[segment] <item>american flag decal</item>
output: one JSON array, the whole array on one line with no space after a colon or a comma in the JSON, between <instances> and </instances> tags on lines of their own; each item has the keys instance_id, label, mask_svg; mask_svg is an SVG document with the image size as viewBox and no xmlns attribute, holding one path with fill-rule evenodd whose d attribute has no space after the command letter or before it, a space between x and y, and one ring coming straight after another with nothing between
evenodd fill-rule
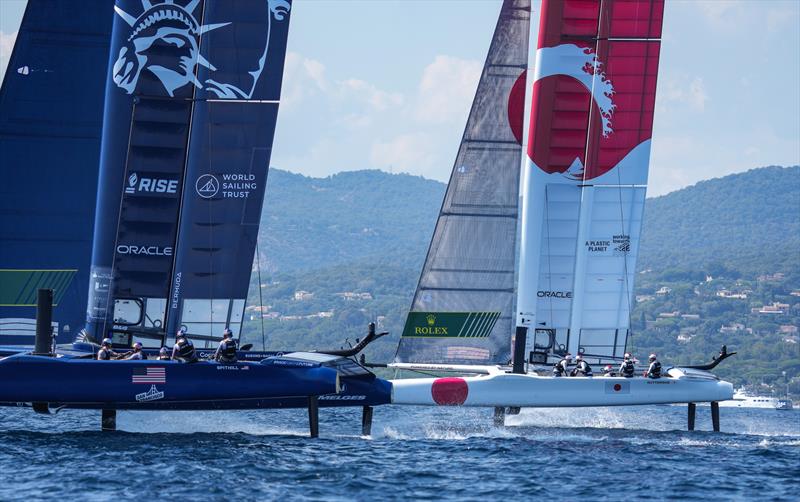
<instances>
[{"instance_id":1,"label":"american flag decal","mask_svg":"<svg viewBox=\"0 0 800 502\"><path fill-rule=\"evenodd\" d=\"M137 384L147 384L166 383L165 367L144 367L142 368L133 368L132 383Z\"/></svg>"}]
</instances>

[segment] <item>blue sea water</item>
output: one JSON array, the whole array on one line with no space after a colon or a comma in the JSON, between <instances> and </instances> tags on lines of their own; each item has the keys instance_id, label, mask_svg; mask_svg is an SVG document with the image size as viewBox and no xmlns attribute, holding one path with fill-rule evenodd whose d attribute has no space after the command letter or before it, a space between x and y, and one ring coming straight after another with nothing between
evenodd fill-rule
<instances>
[{"instance_id":1,"label":"blue sea water","mask_svg":"<svg viewBox=\"0 0 800 502\"><path fill-rule=\"evenodd\" d=\"M492 427L491 409L401 407L376 407L372 438L360 436L360 409L321 410L320 439L307 439L307 418L304 410L228 412L119 412L117 433L99 433L99 411L67 410L53 416L35 415L30 409L0 408L0 500L74 499L85 500L185 498L189 499L300 500L494 500L502 498L581 500L693 499L724 500L797 500L800 492L800 411L782 412L766 409L722 409L722 433L710 432L710 408L698 408L697 431L685 432L686 407L649 406L621 408L523 410L522 414L507 419L507 427Z\"/></svg>"}]
</instances>

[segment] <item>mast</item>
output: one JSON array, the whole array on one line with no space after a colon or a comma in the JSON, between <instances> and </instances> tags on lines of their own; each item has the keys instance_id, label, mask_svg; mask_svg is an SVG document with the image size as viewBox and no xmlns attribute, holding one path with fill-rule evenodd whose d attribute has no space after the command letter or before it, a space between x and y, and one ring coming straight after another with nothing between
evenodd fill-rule
<instances>
[{"instance_id":1,"label":"mast","mask_svg":"<svg viewBox=\"0 0 800 502\"><path fill-rule=\"evenodd\" d=\"M451 174L448 186L396 356L397 362L506 363L510 357L510 334L513 328L514 279L519 190L519 167L522 155L522 139L530 14L530 0L504 0Z\"/></svg>"},{"instance_id":2,"label":"mast","mask_svg":"<svg viewBox=\"0 0 800 502\"><path fill-rule=\"evenodd\" d=\"M590 3L573 0L543 0L532 99L528 154L524 173L517 320L518 327L553 330L557 352L569 351L596 357L598 361L622 356L627 341L632 293L646 190L664 0L598 0Z\"/></svg>"}]
</instances>

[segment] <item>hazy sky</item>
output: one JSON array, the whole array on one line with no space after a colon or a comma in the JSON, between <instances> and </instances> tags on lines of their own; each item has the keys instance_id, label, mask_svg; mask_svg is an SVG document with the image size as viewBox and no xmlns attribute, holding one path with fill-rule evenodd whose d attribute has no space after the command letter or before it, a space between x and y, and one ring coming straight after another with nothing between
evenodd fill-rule
<instances>
[{"instance_id":1,"label":"hazy sky","mask_svg":"<svg viewBox=\"0 0 800 502\"><path fill-rule=\"evenodd\" d=\"M413 173L440 180L447 180L500 5L500 0L294 0L283 95L272 160L274 167L321 177L344 170L372 168ZM790 165L800 163L800 1L667 0L655 122L649 195L659 195L704 179L770 164ZM0 0L0 73L6 65L26 0ZM539 2L534 1L533 41L538 27Z\"/></svg>"}]
</instances>

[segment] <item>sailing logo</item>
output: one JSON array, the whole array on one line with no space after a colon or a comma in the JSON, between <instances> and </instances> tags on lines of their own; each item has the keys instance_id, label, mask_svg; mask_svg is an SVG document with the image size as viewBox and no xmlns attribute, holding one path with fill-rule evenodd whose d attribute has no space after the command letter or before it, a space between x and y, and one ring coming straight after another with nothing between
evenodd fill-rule
<instances>
[{"instance_id":1,"label":"sailing logo","mask_svg":"<svg viewBox=\"0 0 800 502\"><path fill-rule=\"evenodd\" d=\"M210 174L205 174L198 177L195 185L197 194L201 197L207 199L213 198L218 193L220 186L218 179L214 176Z\"/></svg>"},{"instance_id":2,"label":"sailing logo","mask_svg":"<svg viewBox=\"0 0 800 502\"><path fill-rule=\"evenodd\" d=\"M135 398L137 402L147 402L159 400L164 398L166 394L162 391L159 391L155 385L152 385L150 389L146 392L136 394Z\"/></svg>"},{"instance_id":3,"label":"sailing logo","mask_svg":"<svg viewBox=\"0 0 800 502\"><path fill-rule=\"evenodd\" d=\"M218 176L207 174L199 176L195 184L196 192L200 197L207 199L213 198L219 194L223 198L248 198L251 193L258 188L258 183L255 174L239 174L223 173Z\"/></svg>"},{"instance_id":4,"label":"sailing logo","mask_svg":"<svg viewBox=\"0 0 800 502\"><path fill-rule=\"evenodd\" d=\"M290 9L290 2L286 0L264 0L267 6L264 48L259 58L250 64L245 75L236 77L240 87L232 83L216 81L210 78L201 83L198 77L198 69L203 68L215 73L219 68L200 53L200 40L203 35L214 30L227 28L232 30L231 22L201 24L196 16L201 0L190 0L183 6L169 0L154 4L152 0L141 0L142 12L137 17L124 10L118 4L114 8L116 13L130 28L130 34L120 50L112 68L112 77L117 86L132 94L136 89L143 71L147 71L156 77L170 97L174 97L175 91L188 85L211 92L221 99L251 99L266 63L269 46L270 27L274 20L279 22L285 20ZM236 64L241 64L237 57Z\"/></svg>"}]
</instances>

